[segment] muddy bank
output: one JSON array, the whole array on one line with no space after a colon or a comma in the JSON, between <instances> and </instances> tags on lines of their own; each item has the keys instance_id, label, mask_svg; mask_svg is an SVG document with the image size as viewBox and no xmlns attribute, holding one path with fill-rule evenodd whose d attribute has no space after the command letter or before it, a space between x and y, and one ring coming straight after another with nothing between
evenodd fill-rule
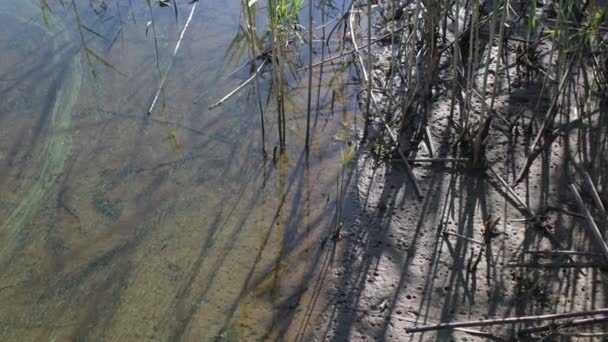
<instances>
[{"instance_id":1,"label":"muddy bank","mask_svg":"<svg viewBox=\"0 0 608 342\"><path fill-rule=\"evenodd\" d=\"M608 158L604 142L597 142L593 163L576 170L572 165L575 161L586 160L581 122L584 117L552 113L556 101L565 106L564 98L575 98L578 94L547 91L546 78L540 70L552 70L549 42L538 43L538 58L534 67L518 64L523 46L516 26L505 45L491 44L478 56L497 55L503 49L504 56L488 59L490 68L498 70L485 77L476 73L471 79L478 92L497 85L492 101L492 120L486 120L483 111L489 108L472 94L469 129L462 129L463 111L453 97L452 53L441 55L434 85L426 92L427 98L404 105L401 92L418 97L426 95L414 83L427 77L422 57L419 62L423 67L408 77L393 70L409 64L398 52L391 49L391 42L411 38L412 31L398 29L400 24L391 19L395 13L412 19L420 9L413 4L392 11L384 2L378 7L374 38L380 37L392 28L401 32L374 45L372 78L374 102L369 140L361 146L352 176L349 204L354 214L346 220L339 245L342 252L330 275L332 287L314 335L316 341L507 341L524 340L569 341L603 331L602 323L575 329L558 329L520 335L522 329L539 324L501 325L422 333L407 333L405 329L428 324L569 312L602 308L606 303L605 260L583 214L586 208L598 222L605 222L605 212L592 200L582 175L587 172L596 182L600 197L606 195L601 186L601 168ZM597 128L601 133L606 114L605 98L592 97L595 114L590 117L590 130ZM551 22L554 7L537 8L539 18ZM446 39L436 46L447 51L456 34L447 30ZM583 193L584 207L580 206L572 190L572 183ZM390 129L399 134L399 147L390 136ZM484 133L481 145L475 145L475 137ZM410 161L407 168L397 149ZM540 150L535 139L539 134L542 138ZM549 135L543 132L547 124L551 126ZM480 62L470 68L484 68ZM503 57L502 67L495 63ZM416 186L423 196L417 196Z\"/></svg>"}]
</instances>

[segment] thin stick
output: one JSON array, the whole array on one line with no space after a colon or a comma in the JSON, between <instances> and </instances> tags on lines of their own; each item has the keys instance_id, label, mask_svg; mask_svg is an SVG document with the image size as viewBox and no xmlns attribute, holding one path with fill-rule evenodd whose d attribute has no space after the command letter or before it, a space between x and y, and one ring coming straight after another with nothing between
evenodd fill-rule
<instances>
[{"instance_id":1,"label":"thin stick","mask_svg":"<svg viewBox=\"0 0 608 342\"><path fill-rule=\"evenodd\" d=\"M359 52L360 48L358 46L355 35L353 27L353 11L351 11L349 15L349 28L351 36L354 49L354 52L361 66L363 75L363 78L365 82L367 87L371 87L371 81L369 77L368 76L367 71L365 67L365 64Z\"/></svg>"},{"instance_id":2,"label":"thin stick","mask_svg":"<svg viewBox=\"0 0 608 342\"><path fill-rule=\"evenodd\" d=\"M179 38L176 44L173 54L173 58L172 58L163 78L162 78L155 96L149 109L147 113L150 116L157 102L161 92L166 82L169 73L174 63L175 57L176 56L181 44L181 42L190 23L193 17L194 12L197 6L198 2L195 2L192 6L189 16L182 30Z\"/></svg>"},{"instance_id":3,"label":"thin stick","mask_svg":"<svg viewBox=\"0 0 608 342\"><path fill-rule=\"evenodd\" d=\"M584 252L572 250L546 250L548 251L537 250L535 251L533 250L529 251L524 251L524 253L528 254L549 255L570 255L591 256L601 256L604 254L588 252Z\"/></svg>"},{"instance_id":4,"label":"thin stick","mask_svg":"<svg viewBox=\"0 0 608 342\"><path fill-rule=\"evenodd\" d=\"M541 326L533 327L522 329L518 331L518 335L522 335L527 334L553 329L554 330L560 328L564 328L568 327L586 325L608 321L608 316L601 316L603 317L587 318L583 319L573 320L569 322L566 322L559 324L554 323L550 324L545 324ZM606 310L605 308L601 310ZM569 317L574 317L573 315Z\"/></svg>"},{"instance_id":5,"label":"thin stick","mask_svg":"<svg viewBox=\"0 0 608 342\"><path fill-rule=\"evenodd\" d=\"M607 266L596 262L578 262L556 263L545 263L531 262L529 263L509 263L505 266L508 267L533 268L547 268L551 269L562 268L604 268Z\"/></svg>"},{"instance_id":6,"label":"thin stick","mask_svg":"<svg viewBox=\"0 0 608 342\"><path fill-rule=\"evenodd\" d=\"M480 331L476 330L467 329L459 328L454 329L454 330L472 335L473 336L482 337L492 341L501 342L507 342L512 340L505 336L493 335L495 334Z\"/></svg>"},{"instance_id":7,"label":"thin stick","mask_svg":"<svg viewBox=\"0 0 608 342\"><path fill-rule=\"evenodd\" d=\"M209 107L208 108L208 109L212 109L217 107L224 103L227 100L234 95L249 83L254 80L265 64L267 60L264 60L260 65L254 74L249 78L217 102Z\"/></svg>"},{"instance_id":8,"label":"thin stick","mask_svg":"<svg viewBox=\"0 0 608 342\"><path fill-rule=\"evenodd\" d=\"M607 216L606 210L602 202L598 192L590 176L587 172L580 164L576 163L574 163L575 167L577 168L579 172L581 172L586 182L588 187L590 188L591 194L596 205L606 219L608 219L608 214Z\"/></svg>"},{"instance_id":9,"label":"thin stick","mask_svg":"<svg viewBox=\"0 0 608 342\"><path fill-rule=\"evenodd\" d=\"M587 222L589 230L594 237L594 239L600 248L602 252L608 261L608 246L605 241L600 231L592 217L589 211L586 207L575 185L574 184L570 184L571 189L580 208L582 210Z\"/></svg>"},{"instance_id":10,"label":"thin stick","mask_svg":"<svg viewBox=\"0 0 608 342\"><path fill-rule=\"evenodd\" d=\"M267 156L265 145L265 132L264 111L261 97L259 76L257 72L254 74L255 80L255 89L258 105L260 116L261 130L262 146L262 156L265 161ZM256 56L257 52L256 45L252 42L255 42L255 34L256 30L255 23L252 16L250 4L251 3L246 0L242 1L246 9L248 30L252 44L250 46L252 56ZM252 61L255 69L256 62L255 58Z\"/></svg>"},{"instance_id":11,"label":"thin stick","mask_svg":"<svg viewBox=\"0 0 608 342\"><path fill-rule=\"evenodd\" d=\"M492 167L487 168L491 171L491 172L505 188L507 191L513 198L524 210L527 214L528 215L527 220L536 221L538 220L536 213L523 202L515 192L508 184L505 180L496 173Z\"/></svg>"},{"instance_id":12,"label":"thin stick","mask_svg":"<svg viewBox=\"0 0 608 342\"><path fill-rule=\"evenodd\" d=\"M428 144L429 154L431 157L432 159L435 155L435 147L430 129L430 127L426 125L425 129L427 144Z\"/></svg>"},{"instance_id":13,"label":"thin stick","mask_svg":"<svg viewBox=\"0 0 608 342\"><path fill-rule=\"evenodd\" d=\"M453 232L445 231L443 232L444 238L448 239L447 238L447 236L454 236L465 240L479 245L484 245L484 243L478 240L473 239L460 234L455 233Z\"/></svg>"},{"instance_id":14,"label":"thin stick","mask_svg":"<svg viewBox=\"0 0 608 342\"><path fill-rule=\"evenodd\" d=\"M371 74L368 79L367 86L366 107L364 115L364 124L362 136L362 141L366 141L368 134L368 130L371 123L371 115L370 111L372 99L372 82L371 78L372 68L372 48L371 44L372 24L372 4L370 0L367 0L367 58L366 60L367 64L367 68ZM352 37L354 43L357 40L353 34ZM382 116L382 113L377 113L381 116ZM351 27L351 33L352 31L352 25Z\"/></svg>"},{"instance_id":15,"label":"thin stick","mask_svg":"<svg viewBox=\"0 0 608 342\"><path fill-rule=\"evenodd\" d=\"M558 334L562 336L579 337L603 337L608 336L608 332L597 332L593 333L575 332L571 332L573 333L567 332L564 333L560 333Z\"/></svg>"},{"instance_id":16,"label":"thin stick","mask_svg":"<svg viewBox=\"0 0 608 342\"><path fill-rule=\"evenodd\" d=\"M507 184L505 180L496 173L492 167L489 167L490 172L496 177L500 183L504 186L506 190L521 207L521 209L527 217L526 216L526 221L533 223L537 227L546 235L555 246L557 249L561 248L561 242L557 238L546 226L542 225L540 220L535 212L520 199L512 188Z\"/></svg>"},{"instance_id":17,"label":"thin stick","mask_svg":"<svg viewBox=\"0 0 608 342\"><path fill-rule=\"evenodd\" d=\"M501 325L519 323L542 321L576 317L599 315L600 314L608 314L608 308L602 308L602 309L578 312L573 312L557 314L515 317L496 319L481 320L475 321L449 322L415 327L405 328L406 333L410 333L439 330L480 326ZM605 319L608 317L600 317Z\"/></svg>"},{"instance_id":18,"label":"thin stick","mask_svg":"<svg viewBox=\"0 0 608 342\"><path fill-rule=\"evenodd\" d=\"M418 163L438 163L457 162L468 162L471 160L467 158L416 158L414 159L408 159L409 162Z\"/></svg>"}]
</instances>

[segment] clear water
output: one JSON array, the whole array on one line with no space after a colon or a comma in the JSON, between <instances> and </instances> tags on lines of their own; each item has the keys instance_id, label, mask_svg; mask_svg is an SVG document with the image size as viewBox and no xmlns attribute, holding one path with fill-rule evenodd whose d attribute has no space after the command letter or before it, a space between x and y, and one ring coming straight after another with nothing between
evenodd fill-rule
<instances>
[{"instance_id":1,"label":"clear water","mask_svg":"<svg viewBox=\"0 0 608 342\"><path fill-rule=\"evenodd\" d=\"M287 153L276 163L262 160L260 120L253 84L246 87L220 107L211 110L207 108L250 76L248 67L229 75L250 57L245 47L240 57L231 46L242 22L240 2L200 0L175 59L171 55L192 5L180 1L177 24L172 8L153 7L158 48L157 56L151 24L145 32L150 16L145 0L77 1L76 10L87 29L79 30L71 2L48 1L48 9L42 10L40 0L0 0L0 95L0 335L0 341L140 340L167 341L302 339L315 327L309 326L319 305L320 268L331 256L331 249L319 242L335 227L336 175L341 172L340 153L356 126L355 85L349 84L352 72L325 69L319 94L320 114L316 115L311 152L307 157L303 148L306 108L306 72L291 76L287 118ZM278 142L273 99L265 109L268 154ZM150 116L146 115L167 66L171 66L161 97ZM91 65L86 58L86 46L126 76L120 74L90 54ZM262 79L262 93L265 103L270 75L267 71Z\"/></svg>"}]
</instances>

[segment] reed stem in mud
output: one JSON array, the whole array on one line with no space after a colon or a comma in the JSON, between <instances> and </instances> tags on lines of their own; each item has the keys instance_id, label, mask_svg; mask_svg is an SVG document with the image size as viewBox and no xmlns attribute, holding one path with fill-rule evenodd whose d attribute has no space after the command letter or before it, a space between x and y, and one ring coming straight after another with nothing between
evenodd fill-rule
<instances>
[{"instance_id":1,"label":"reed stem in mud","mask_svg":"<svg viewBox=\"0 0 608 342\"><path fill-rule=\"evenodd\" d=\"M250 38L250 44L252 56L253 69L255 70L256 66L256 58L259 54L256 43L256 26L252 15L250 6L254 6L255 2L250 4L248 0L243 0L243 6L245 7L247 18L247 30L249 34ZM255 79L255 90L260 116L261 129L262 145L262 153L263 159L267 159L267 154L265 146L265 132L264 111L261 96L259 76L259 72L256 71L254 75Z\"/></svg>"},{"instance_id":2,"label":"reed stem in mud","mask_svg":"<svg viewBox=\"0 0 608 342\"><path fill-rule=\"evenodd\" d=\"M321 60L324 60L325 56L326 38L326 31L325 27L326 23L326 5L325 0L321 0L320 4L321 10ZM321 92L323 81L323 76L324 68L322 63L319 72L317 90L316 98L315 121L315 125L316 127L317 120L320 112L321 100ZM308 66L312 68L312 65ZM313 70L309 70L310 73Z\"/></svg>"},{"instance_id":3,"label":"reed stem in mud","mask_svg":"<svg viewBox=\"0 0 608 342\"><path fill-rule=\"evenodd\" d=\"M269 22L269 27L271 32L272 42L272 53L271 51L273 82L274 86L277 112L279 150L282 154L285 150L286 142L286 133L284 87L284 77L283 73L284 69L282 51L283 46L282 21L280 7L284 0L268 0Z\"/></svg>"},{"instance_id":4,"label":"reed stem in mud","mask_svg":"<svg viewBox=\"0 0 608 342\"><path fill-rule=\"evenodd\" d=\"M372 64L372 46L371 42L372 34L372 4L370 0L367 0L367 50L366 69L371 72ZM370 76L366 83L366 87L365 120L363 129L362 142L365 142L367 139L369 126L371 122L371 112L370 114L371 107L372 85ZM357 38L353 36L352 39L354 40ZM382 115L381 112L377 114Z\"/></svg>"},{"instance_id":5,"label":"reed stem in mud","mask_svg":"<svg viewBox=\"0 0 608 342\"><path fill-rule=\"evenodd\" d=\"M308 15L308 64L309 68L308 73L307 105L306 133L305 138L305 148L307 152L309 150L310 130L310 118L311 114L312 94L312 79L313 71L312 67L313 61L313 0L309 0Z\"/></svg>"}]
</instances>

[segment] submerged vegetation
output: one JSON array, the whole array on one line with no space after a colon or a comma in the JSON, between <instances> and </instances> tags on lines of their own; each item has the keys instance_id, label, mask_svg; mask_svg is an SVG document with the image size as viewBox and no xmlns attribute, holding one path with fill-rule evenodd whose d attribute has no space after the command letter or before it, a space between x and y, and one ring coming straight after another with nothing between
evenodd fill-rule
<instances>
[{"instance_id":1,"label":"submerged vegetation","mask_svg":"<svg viewBox=\"0 0 608 342\"><path fill-rule=\"evenodd\" d=\"M268 97L274 98L277 113L279 150L284 151L287 140L285 102L289 87L300 81L302 73L307 73L306 147L309 143L311 112L315 112L312 88L316 69L322 69L324 65L339 60L356 65L361 81L365 123L362 128L362 141L366 140L372 117L393 126L395 138L391 143L407 151L412 142L426 135L426 118L434 100L444 92L450 91L452 104L450 108L457 134L454 142L470 152L475 164L483 161L482 145L494 120L504 120L496 111L496 100L503 88L502 79L506 77L508 90L525 82L539 82L542 96L551 97L543 128L537 135L530 155L518 177L520 182L556 117L570 113L573 106L579 110L587 134L597 136L599 132L593 128L603 120L594 119L606 89L606 7L602 1L519 1L515 0L423 1L404 3L397 1L365 2L353 0L329 23L326 19L327 10L341 11L331 0L312 1L307 4L302 0L243 0L241 30L229 48L230 61L237 61L246 50L251 54L249 64L252 76L245 84L254 81L256 89L262 87L260 75L270 70L271 80L268 84ZM59 1L61 6L71 6L88 66L92 74L96 75L96 62L126 76L101 54L89 46L87 35L110 42L111 38L82 22L75 1ZM146 33L150 27L159 64L159 48L152 7L169 8L176 21L181 14L179 8L185 6L196 7L198 0L183 4L177 0L147 1L151 19L145 26ZM385 88L375 90L374 45L389 46L390 55ZM48 0L42 0L39 7L46 25L52 25L52 7ZM102 19L109 7L105 0L90 0L90 6ZM325 51L335 37L341 45L334 56L325 59ZM264 133L264 107L260 100L261 127ZM314 18L313 6L321 8L322 18ZM304 53L309 58L306 66L299 59ZM307 29L300 23L303 15L307 16ZM324 60L313 61L321 49ZM317 19L324 21L320 27L313 26ZM363 14L368 19L364 26L360 19ZM387 108L377 101L386 98ZM116 15L124 15L119 4ZM373 16L377 18L378 31L374 26ZM580 154L588 162L591 155ZM258 97L262 98L263 89L258 89ZM382 32L381 36L373 37L375 31ZM582 138L581 149L587 145ZM259 26L260 18L266 22ZM179 48L178 41L173 58ZM133 8L130 0L127 8ZM223 103L228 97L212 107ZM116 41L117 33L110 44Z\"/></svg>"}]
</instances>

